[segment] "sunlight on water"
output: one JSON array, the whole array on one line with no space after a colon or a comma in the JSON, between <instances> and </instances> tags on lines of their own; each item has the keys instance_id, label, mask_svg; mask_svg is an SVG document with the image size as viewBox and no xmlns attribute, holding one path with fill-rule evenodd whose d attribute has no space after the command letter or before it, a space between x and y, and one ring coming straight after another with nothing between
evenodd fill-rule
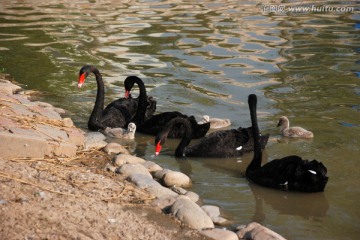
<instances>
[{"instance_id":1,"label":"sunlight on water","mask_svg":"<svg viewBox=\"0 0 360 240\"><path fill-rule=\"evenodd\" d=\"M259 96L258 108L259 122L262 131L272 135L265 153L267 161L295 153L305 158L321 160L327 167L330 179L324 193L314 194L287 193L262 188L249 183L244 177L244 172L252 157L250 154L237 159L176 159L172 157L178 141L174 140L168 141L160 157L154 157L154 138L138 134L136 155L158 162L166 168L180 170L189 175L194 183L193 190L199 194L205 203L220 206L228 218L235 223L244 224L254 220L266 225L289 239L357 239L360 235L358 223L360 214L357 201L360 197L359 178L360 93L359 78L359 8L356 1L335 2L319 1L305 5L292 1L278 4L273 1L202 1L193 3L186 1L115 1L108 0L94 1L51 1L34 0L17 1L3 0L0 7L0 71L8 74L26 88L41 91L45 100L59 107L65 108L78 126L85 127L96 96L96 84L93 77L89 78L81 91L76 88L79 68L86 63L96 65L102 73L106 86L106 103L124 95L123 82L127 75L137 75L144 80L148 93L158 100L157 112L177 110L199 118L205 114L215 117L231 119L233 127L250 125L247 101L248 94L255 93ZM314 132L315 138L309 141L280 138L279 131L276 127L278 117L287 115L292 125L299 125ZM289 7L306 6L311 7L314 3L318 6L353 7L353 11L291 12Z\"/></svg>"}]
</instances>

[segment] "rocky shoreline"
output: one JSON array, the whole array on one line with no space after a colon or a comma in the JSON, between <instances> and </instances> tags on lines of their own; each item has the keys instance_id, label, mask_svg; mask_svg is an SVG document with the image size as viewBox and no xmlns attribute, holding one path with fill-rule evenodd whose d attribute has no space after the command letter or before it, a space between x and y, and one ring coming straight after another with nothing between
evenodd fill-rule
<instances>
[{"instance_id":1,"label":"rocky shoreline","mask_svg":"<svg viewBox=\"0 0 360 240\"><path fill-rule=\"evenodd\" d=\"M209 205L199 205L200 197L195 193L187 190L191 185L191 179L183 173L163 168L154 162L130 155L125 146L107 141L105 136L98 132L87 133L75 127L70 118L61 118L65 111L47 103L30 100L30 96L20 87L4 79L0 79L0 181L4 190L0 199L0 235L13 239L41 239L45 238L66 239L72 238L87 239L216 239L227 240L250 239L284 239L280 235L257 223L242 224L233 231L223 228L230 222L222 216L218 207ZM137 201L136 208L142 206L147 215L160 219L166 216L166 220L154 223L161 225L149 227L151 234L139 232L143 225L150 224L145 220L141 220L131 214L123 215L128 209L119 212L117 217L112 217L116 208L124 208L128 202L132 203ZM32 223L36 227L20 231L12 226L30 214L34 213L24 225ZM169 231L164 230L163 223L174 219L181 223ZM63 212L72 208L64 202L58 203L50 202L50 200L73 202L74 213L80 216L74 217L71 210L65 216ZM122 222L135 221L132 227L127 226L129 230L125 232ZM88 233L78 222L84 215ZM55 218L52 213L59 209L59 219ZM35 206L33 211L28 209L30 201ZM120 201L120 205L112 206L113 201ZM62 234L53 236L52 234L61 230ZM91 211L95 214L87 216L87 211ZM114 231L105 231L110 226ZM127 189L131 189L130 194L126 195ZM89 162L96 162L90 168ZM47 224L52 228L45 230ZM121 191L116 195L113 191ZM70 221L64 225L62 221ZM15 215L13 209L18 209ZM99 223L101 218L106 219Z\"/></svg>"}]
</instances>

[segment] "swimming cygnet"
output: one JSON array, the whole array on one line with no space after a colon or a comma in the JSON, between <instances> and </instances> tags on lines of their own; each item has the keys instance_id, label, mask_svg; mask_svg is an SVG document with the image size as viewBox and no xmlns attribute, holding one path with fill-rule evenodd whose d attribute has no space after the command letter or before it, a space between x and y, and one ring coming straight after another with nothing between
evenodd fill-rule
<instances>
[{"instance_id":1,"label":"swimming cygnet","mask_svg":"<svg viewBox=\"0 0 360 240\"><path fill-rule=\"evenodd\" d=\"M210 129L214 129L223 128L227 127L231 125L231 121L228 119L211 118L207 115L204 115L202 120L197 123L200 124L204 124L210 122Z\"/></svg>"},{"instance_id":2,"label":"swimming cygnet","mask_svg":"<svg viewBox=\"0 0 360 240\"><path fill-rule=\"evenodd\" d=\"M282 116L279 120L277 127L279 127L280 125L281 129L280 130L282 135L286 137L290 137L307 138L313 138L314 136L312 132L305 129L301 127L290 127L290 124L288 119L286 116Z\"/></svg>"},{"instance_id":3,"label":"swimming cygnet","mask_svg":"<svg viewBox=\"0 0 360 240\"><path fill-rule=\"evenodd\" d=\"M107 127L104 131L105 134L110 137L128 139L134 139L135 137L136 127L135 123L132 123L132 122L128 124L128 128L127 129L119 128L111 128Z\"/></svg>"}]
</instances>

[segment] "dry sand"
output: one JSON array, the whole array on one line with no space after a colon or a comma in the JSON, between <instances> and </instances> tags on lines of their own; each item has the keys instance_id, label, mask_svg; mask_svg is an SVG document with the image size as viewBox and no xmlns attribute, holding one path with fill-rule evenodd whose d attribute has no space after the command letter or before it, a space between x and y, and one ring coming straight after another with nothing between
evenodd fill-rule
<instances>
[{"instance_id":1,"label":"dry sand","mask_svg":"<svg viewBox=\"0 0 360 240\"><path fill-rule=\"evenodd\" d=\"M146 193L125 180L119 175L106 172L101 168L110 160L104 153L95 151L79 153L75 158L33 159L18 159L8 160L0 159L0 239L150 239L207 239L196 232L189 229L170 216L164 214L149 204L154 199Z\"/></svg>"}]
</instances>

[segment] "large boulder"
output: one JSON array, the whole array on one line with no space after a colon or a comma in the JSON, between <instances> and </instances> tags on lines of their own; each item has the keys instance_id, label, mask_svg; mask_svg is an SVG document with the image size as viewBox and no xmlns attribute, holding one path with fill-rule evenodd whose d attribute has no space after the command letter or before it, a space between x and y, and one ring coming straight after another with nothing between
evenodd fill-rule
<instances>
[{"instance_id":1,"label":"large boulder","mask_svg":"<svg viewBox=\"0 0 360 240\"><path fill-rule=\"evenodd\" d=\"M190 227L190 228L195 229L214 228L214 225L212 221L208 215L201 209L201 207L186 197L180 197L180 198L176 200L172 206L170 208L170 213L180 220L182 222Z\"/></svg>"},{"instance_id":2,"label":"large boulder","mask_svg":"<svg viewBox=\"0 0 360 240\"><path fill-rule=\"evenodd\" d=\"M216 228L212 229L209 229L203 230L199 233L214 240L237 240L239 239L236 233L232 232L232 231Z\"/></svg>"},{"instance_id":3,"label":"large boulder","mask_svg":"<svg viewBox=\"0 0 360 240\"><path fill-rule=\"evenodd\" d=\"M255 222L252 222L245 226L241 226L237 227L238 232L236 233L240 239L261 240L286 240L282 236L275 232L265 227L260 224Z\"/></svg>"},{"instance_id":4,"label":"large boulder","mask_svg":"<svg viewBox=\"0 0 360 240\"><path fill-rule=\"evenodd\" d=\"M173 186L177 186L187 188L191 186L191 182L190 178L186 175L180 172L174 171L170 171L166 173L165 173L162 179L164 183L165 186L169 187Z\"/></svg>"}]
</instances>

